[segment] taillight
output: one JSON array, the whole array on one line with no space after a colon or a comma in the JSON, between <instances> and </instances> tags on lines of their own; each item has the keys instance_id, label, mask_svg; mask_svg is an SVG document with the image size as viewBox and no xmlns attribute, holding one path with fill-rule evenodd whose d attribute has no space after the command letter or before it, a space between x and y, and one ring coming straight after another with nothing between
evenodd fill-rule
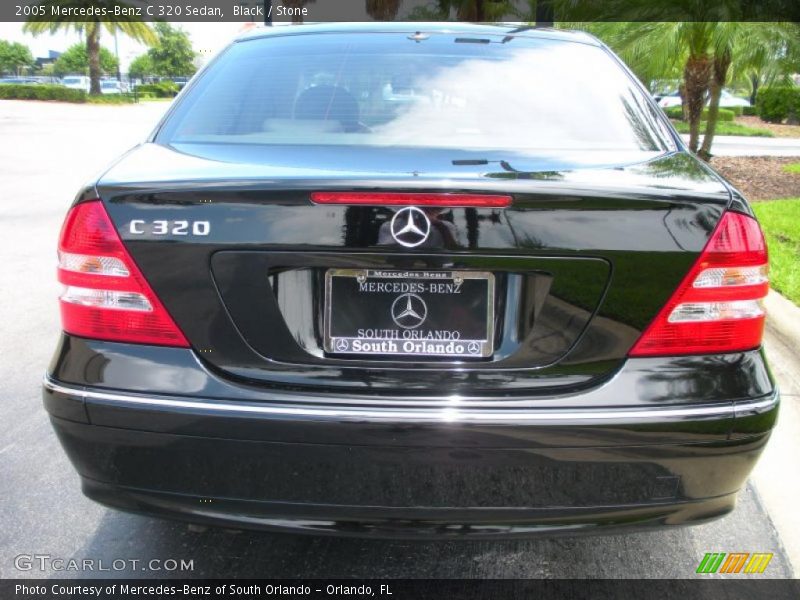
<instances>
[{"instance_id":1,"label":"taillight","mask_svg":"<svg viewBox=\"0 0 800 600\"><path fill-rule=\"evenodd\" d=\"M90 201L74 206L67 216L60 235L58 277L64 288L60 301L63 331L79 336L103 340L185 347L189 346L184 336L148 284L122 243L101 201Z\"/></svg>"},{"instance_id":2,"label":"taillight","mask_svg":"<svg viewBox=\"0 0 800 600\"><path fill-rule=\"evenodd\" d=\"M688 274L654 320L645 330L630 352L632 357L735 352L756 348L761 344L765 319L762 301L768 292L768 260L766 244L758 223L751 217L735 212L726 212L721 219L700 256Z\"/></svg>"}]
</instances>

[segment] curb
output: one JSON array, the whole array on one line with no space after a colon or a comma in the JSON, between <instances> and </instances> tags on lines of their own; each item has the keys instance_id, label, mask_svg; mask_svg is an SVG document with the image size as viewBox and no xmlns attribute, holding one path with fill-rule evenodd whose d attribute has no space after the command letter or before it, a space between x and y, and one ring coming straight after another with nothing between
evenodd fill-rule
<instances>
[{"instance_id":1,"label":"curb","mask_svg":"<svg viewBox=\"0 0 800 600\"><path fill-rule=\"evenodd\" d=\"M795 348L800 350L800 308L776 291L770 289L769 293L764 302L767 313L767 320L769 325L771 325L772 333L778 337L790 348Z\"/></svg>"},{"instance_id":2,"label":"curb","mask_svg":"<svg viewBox=\"0 0 800 600\"><path fill-rule=\"evenodd\" d=\"M758 496L775 528L795 577L800 577L800 513L796 509L796 500L800 493L800 478L787 477L787 473L796 471L796 459L800 454L800 308L774 290L770 291L764 303L768 315L765 334L765 351L770 364L770 369L781 388L781 405L778 423L751 476Z\"/></svg>"}]
</instances>

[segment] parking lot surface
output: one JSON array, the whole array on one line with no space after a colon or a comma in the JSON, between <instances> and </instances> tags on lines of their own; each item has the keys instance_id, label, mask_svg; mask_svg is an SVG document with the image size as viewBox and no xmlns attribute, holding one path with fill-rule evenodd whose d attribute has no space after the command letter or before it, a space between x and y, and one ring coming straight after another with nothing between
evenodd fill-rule
<instances>
[{"instance_id":1,"label":"parking lot surface","mask_svg":"<svg viewBox=\"0 0 800 600\"><path fill-rule=\"evenodd\" d=\"M0 577L84 576L299 577L440 577L444 578L637 577L678 578L693 577L699 561L706 552L770 552L775 554L764 576L792 577L792 567L778 533L754 483L743 491L736 511L724 519L702 526L624 535L542 539L507 542L395 542L214 530L194 531L182 524L115 512L82 497L78 479L50 428L41 400L40 381L54 349L59 330L55 268L57 234L66 211L79 186L116 156L145 137L167 107L166 102L117 107L0 101L0 275L3 297L0 374L0 474L3 490L3 509L0 513ZM125 569L110 572L88 571L80 573L20 568L19 555L45 555L61 559L127 560ZM152 559L192 560L192 571L143 571L141 564Z\"/></svg>"}]
</instances>

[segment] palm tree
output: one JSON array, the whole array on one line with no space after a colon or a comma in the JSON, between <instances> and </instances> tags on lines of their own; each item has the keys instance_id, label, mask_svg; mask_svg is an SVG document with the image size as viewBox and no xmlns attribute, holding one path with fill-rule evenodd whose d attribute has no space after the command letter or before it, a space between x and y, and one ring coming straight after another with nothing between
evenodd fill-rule
<instances>
[{"instance_id":1,"label":"palm tree","mask_svg":"<svg viewBox=\"0 0 800 600\"><path fill-rule=\"evenodd\" d=\"M156 37L150 26L133 16L122 16L116 21L95 21L77 22L50 20L46 17L31 17L24 27L25 31L35 35L73 30L82 34L85 38L89 63L90 95L101 95L100 82L101 73L100 62L100 40L103 29L113 34L120 32L138 41L151 45L156 42ZM104 6L113 12L115 7L130 8L130 6L119 0L40 0L38 4L45 7L45 14L50 16L52 7L67 8L86 8ZM122 15L127 11L117 11Z\"/></svg>"},{"instance_id":2,"label":"palm tree","mask_svg":"<svg viewBox=\"0 0 800 600\"><path fill-rule=\"evenodd\" d=\"M800 69L800 28L799 24L758 23L751 26L752 36L742 36L733 52L737 59L731 66L731 81L735 84L749 89L749 96L751 104L755 105L758 89L763 86L791 84L791 74ZM776 34L775 29L783 30Z\"/></svg>"},{"instance_id":3,"label":"palm tree","mask_svg":"<svg viewBox=\"0 0 800 600\"><path fill-rule=\"evenodd\" d=\"M680 91L684 108L684 114L690 128L689 148L707 160L710 156L710 149L715 134L722 88L728 83L731 66L752 64L757 60L766 60L762 49L769 46L794 47L800 43L796 25L784 23L749 23L748 22L715 21L602 23L588 28L608 43L631 67L641 77L645 74L645 81L662 78L678 65L683 64ZM703 144L700 148L700 128L703 109L708 101L709 108ZM690 0L682 0L689 7L697 6ZM774 54L770 60L779 60Z\"/></svg>"},{"instance_id":4,"label":"palm tree","mask_svg":"<svg viewBox=\"0 0 800 600\"><path fill-rule=\"evenodd\" d=\"M711 156L710 151L716 129L719 112L719 104L722 91L727 81L727 76L732 60L732 51L729 46L725 46L715 51L712 67L709 86L710 90L709 106L707 118L706 128L701 146L698 155L706 161L710 160Z\"/></svg>"},{"instance_id":5,"label":"palm tree","mask_svg":"<svg viewBox=\"0 0 800 600\"><path fill-rule=\"evenodd\" d=\"M729 74L735 61L738 69L745 69L759 65L763 66L766 61L773 63L772 70L782 63L782 57L800 47L800 30L796 24L786 23L765 23L729 22L716 25L720 31L716 37L717 45L714 51L714 61L710 84L710 96L706 130L699 155L707 161L711 156L711 147L717 124L720 98L723 87L729 82Z\"/></svg>"},{"instance_id":6,"label":"palm tree","mask_svg":"<svg viewBox=\"0 0 800 600\"><path fill-rule=\"evenodd\" d=\"M603 23L590 29L613 48L641 78L644 72L651 79L659 79L682 63L682 81L680 89L684 110L690 129L690 150L697 152L699 145L700 122L710 86L710 80L714 66L714 54L716 27L717 23L697 22L633 22L629 23Z\"/></svg>"}]
</instances>

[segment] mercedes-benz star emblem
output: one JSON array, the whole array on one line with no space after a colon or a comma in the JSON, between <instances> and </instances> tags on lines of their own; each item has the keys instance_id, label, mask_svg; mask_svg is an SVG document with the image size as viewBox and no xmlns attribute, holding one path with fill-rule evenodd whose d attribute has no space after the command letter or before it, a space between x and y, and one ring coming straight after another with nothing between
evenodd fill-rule
<instances>
[{"instance_id":1,"label":"mercedes-benz star emblem","mask_svg":"<svg viewBox=\"0 0 800 600\"><path fill-rule=\"evenodd\" d=\"M393 216L390 226L392 235L396 242L405 247L416 247L426 241L430 232L431 226L430 221L424 212L418 208L411 206L400 209Z\"/></svg>"},{"instance_id":2,"label":"mercedes-benz star emblem","mask_svg":"<svg viewBox=\"0 0 800 600\"><path fill-rule=\"evenodd\" d=\"M391 313L393 321L400 327L407 329L413 329L418 327L424 322L427 315L427 306L421 297L412 293L406 293L397 297L394 301L391 307Z\"/></svg>"},{"instance_id":3,"label":"mercedes-benz star emblem","mask_svg":"<svg viewBox=\"0 0 800 600\"><path fill-rule=\"evenodd\" d=\"M341 338L336 341L335 346L337 351L342 352L346 352L349 348L349 344L347 340Z\"/></svg>"}]
</instances>

